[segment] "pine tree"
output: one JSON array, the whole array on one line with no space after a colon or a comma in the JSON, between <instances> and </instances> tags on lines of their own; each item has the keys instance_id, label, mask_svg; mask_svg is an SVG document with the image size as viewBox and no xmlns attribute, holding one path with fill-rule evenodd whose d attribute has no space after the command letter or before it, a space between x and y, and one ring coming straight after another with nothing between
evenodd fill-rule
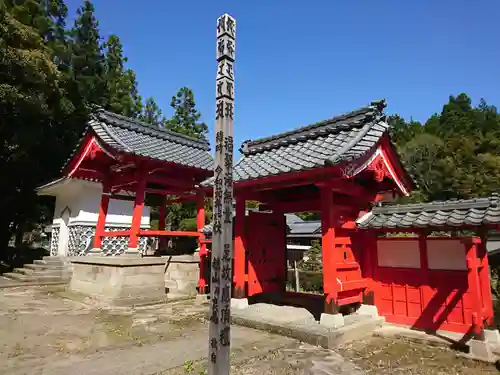
<instances>
[{"instance_id":1,"label":"pine tree","mask_svg":"<svg viewBox=\"0 0 500 375\"><path fill-rule=\"evenodd\" d=\"M130 91L130 96L132 101L132 105L130 111L130 117L137 118L141 115L143 109L142 98L139 93L138 88L138 84L136 79L136 75L134 71L130 69L126 69L125 75L130 83L129 85Z\"/></svg>"},{"instance_id":2,"label":"pine tree","mask_svg":"<svg viewBox=\"0 0 500 375\"><path fill-rule=\"evenodd\" d=\"M198 122L201 116L200 112L195 107L195 102L194 95L191 89L184 87L178 91L177 95L172 97L171 106L174 110L174 114L172 118L166 122L167 129L198 139L207 140L208 134L208 126L204 123Z\"/></svg>"},{"instance_id":3,"label":"pine tree","mask_svg":"<svg viewBox=\"0 0 500 375\"><path fill-rule=\"evenodd\" d=\"M111 35L105 45L106 49L105 60L106 73L105 71L107 107L110 111L130 117L135 118L141 113L140 96L138 95L137 84L135 77L135 73L129 69L125 70L124 65L128 60L123 54L123 47L117 35Z\"/></svg>"},{"instance_id":4,"label":"pine tree","mask_svg":"<svg viewBox=\"0 0 500 375\"><path fill-rule=\"evenodd\" d=\"M107 105L104 101L105 97L105 67L100 40L101 40L98 28L99 24L95 17L93 4L89 1L85 0L83 5L77 10L77 17L74 23L74 28L70 31L71 39L71 61L74 84L78 97L73 99L77 101L80 99L83 104L90 104Z\"/></svg>"},{"instance_id":5,"label":"pine tree","mask_svg":"<svg viewBox=\"0 0 500 375\"><path fill-rule=\"evenodd\" d=\"M139 117L140 120L145 122L156 126L161 127L165 121L161 110L157 104L153 97L149 97L146 101L142 114Z\"/></svg>"},{"instance_id":6,"label":"pine tree","mask_svg":"<svg viewBox=\"0 0 500 375\"><path fill-rule=\"evenodd\" d=\"M28 1L20 4L0 3L0 44L2 51L0 55L0 136L1 143L0 152L0 173L7 183L0 184L0 246L6 246L11 234L30 221L36 214L35 202L36 198L34 190L36 186L46 179L51 170L53 151L48 145L55 141L53 125L56 113L62 113L61 105L60 74L52 60L52 56L41 33L44 29L44 10L34 1Z\"/></svg>"}]
</instances>

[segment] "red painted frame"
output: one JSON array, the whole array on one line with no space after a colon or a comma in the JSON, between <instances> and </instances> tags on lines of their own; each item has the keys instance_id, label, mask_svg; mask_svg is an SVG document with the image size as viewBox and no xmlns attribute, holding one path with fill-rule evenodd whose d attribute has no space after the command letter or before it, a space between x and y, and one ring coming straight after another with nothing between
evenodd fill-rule
<instances>
[{"instance_id":1,"label":"red painted frame","mask_svg":"<svg viewBox=\"0 0 500 375\"><path fill-rule=\"evenodd\" d=\"M488 262L481 239L473 237L426 237L424 233L418 237L421 267L417 269L386 267L380 267L377 263L377 246L371 246L370 252L374 264L371 287L375 292L375 303L381 315L386 317L387 322L411 326L415 328L434 332L438 330L444 330L461 333L471 333L480 334L485 326L485 322L492 322L493 315L491 291L489 289ZM463 241L468 270L461 271L447 270L432 270L428 268L427 253L427 239L446 241L459 239ZM408 241L415 241L415 238L385 238L384 240L401 242ZM480 252L475 251L480 248Z\"/></svg>"}]
</instances>

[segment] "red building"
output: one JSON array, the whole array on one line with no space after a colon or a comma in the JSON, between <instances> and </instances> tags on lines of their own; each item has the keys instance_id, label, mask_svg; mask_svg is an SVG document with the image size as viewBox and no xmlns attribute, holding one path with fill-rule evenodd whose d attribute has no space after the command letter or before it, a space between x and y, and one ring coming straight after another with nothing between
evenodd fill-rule
<instances>
[{"instance_id":1,"label":"red building","mask_svg":"<svg viewBox=\"0 0 500 375\"><path fill-rule=\"evenodd\" d=\"M235 165L233 172L235 198L234 265L234 283L233 298L306 301L306 295L286 293L286 231L285 213L320 211L323 272L323 311L328 314L338 313L343 306L374 305L388 320L430 330L443 329L460 332L471 332L480 337L484 329L493 323L492 303L489 288L488 266L483 235L486 229L497 226L500 215L496 198L462 202L371 209L374 203L399 195L409 195L415 184L401 164L391 140L384 110L385 102L379 101L358 110L285 133L242 143L241 158ZM103 189L93 246L98 254L104 237L125 237L128 243L125 255L137 255L138 238L151 236L162 237L193 236L198 238L200 246L200 291L206 292L206 241L202 232L204 225L204 198L211 196L212 170L213 166L208 144L103 111L95 114L77 150L64 169L64 179L86 179L102 183ZM174 232L165 230L164 220L168 202L166 196L177 196L176 201L197 200L197 232ZM105 223L110 199L134 200L131 228L118 231L106 230ZM161 217L159 230L143 230L140 225L146 194L158 197ZM427 238L431 230L452 230L466 228L478 231L480 237L456 238ZM378 238L379 232L416 232L419 237L400 239ZM248 200L260 202L259 211L245 213Z\"/></svg>"},{"instance_id":2,"label":"red building","mask_svg":"<svg viewBox=\"0 0 500 375\"><path fill-rule=\"evenodd\" d=\"M386 103L381 101L347 114L281 134L257 140L244 142L241 148L242 157L234 167L236 209L233 298L294 300L296 304L307 299L305 295L285 292L286 268L286 225L283 213L316 211L321 213L321 236L323 271L324 313L336 314L344 307L362 304L376 305L380 314L386 316L388 320L434 331L442 329L479 335L493 322L492 306L484 238L427 238L431 230L452 230L467 227L480 231L488 224L497 225L496 216L485 215L482 220L476 218L474 205L470 213L455 221L455 213L444 219L439 205L371 209L374 203L399 195L409 195L415 183L401 164L395 149L389 138L389 126L383 111ZM400 239L378 239L379 232L415 232L419 237ZM261 212L251 212L243 221L247 199L260 202ZM426 209L438 210L438 214L429 214ZM385 221L385 210L392 216ZM210 178L203 186L210 186ZM425 222L430 215L434 220Z\"/></svg>"}]
</instances>

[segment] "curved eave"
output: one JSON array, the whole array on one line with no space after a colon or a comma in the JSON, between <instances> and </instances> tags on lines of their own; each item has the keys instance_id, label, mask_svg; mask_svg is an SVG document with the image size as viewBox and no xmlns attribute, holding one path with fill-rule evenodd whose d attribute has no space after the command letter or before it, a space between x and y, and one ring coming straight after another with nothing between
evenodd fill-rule
<instances>
[{"instance_id":1,"label":"curved eave","mask_svg":"<svg viewBox=\"0 0 500 375\"><path fill-rule=\"evenodd\" d=\"M69 182L70 179L66 177L62 177L62 178L57 179L39 187L36 190L37 195L42 196L56 196L60 190L60 189L65 187Z\"/></svg>"}]
</instances>

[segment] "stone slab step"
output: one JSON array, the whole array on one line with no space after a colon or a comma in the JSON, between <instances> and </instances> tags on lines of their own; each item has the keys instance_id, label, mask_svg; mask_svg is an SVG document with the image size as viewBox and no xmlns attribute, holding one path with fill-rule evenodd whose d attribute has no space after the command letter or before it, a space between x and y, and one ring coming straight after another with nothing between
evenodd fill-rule
<instances>
[{"instance_id":1,"label":"stone slab step","mask_svg":"<svg viewBox=\"0 0 500 375\"><path fill-rule=\"evenodd\" d=\"M50 266L63 266L66 264L60 260L45 260L41 259L43 260L34 260L33 264L39 265Z\"/></svg>"},{"instance_id":2,"label":"stone slab step","mask_svg":"<svg viewBox=\"0 0 500 375\"><path fill-rule=\"evenodd\" d=\"M63 262L63 258L62 258L58 256L45 256L41 259L49 261L58 261Z\"/></svg>"},{"instance_id":3,"label":"stone slab step","mask_svg":"<svg viewBox=\"0 0 500 375\"><path fill-rule=\"evenodd\" d=\"M46 282L66 282L70 280L70 276L66 277L49 275L38 275L34 276L22 274L20 273L12 272L10 273L6 273L2 275L8 279L15 280L21 282L31 282L35 283L37 282L41 283Z\"/></svg>"},{"instance_id":4,"label":"stone slab step","mask_svg":"<svg viewBox=\"0 0 500 375\"><path fill-rule=\"evenodd\" d=\"M19 281L30 281L32 278L26 275L19 273L13 272L9 272L11 273L4 273L2 276L9 279Z\"/></svg>"},{"instance_id":5,"label":"stone slab step","mask_svg":"<svg viewBox=\"0 0 500 375\"><path fill-rule=\"evenodd\" d=\"M24 268L38 271L47 270L59 270L63 271L67 269L68 269L68 267L64 265L60 265L42 264L26 264L22 267Z\"/></svg>"},{"instance_id":6,"label":"stone slab step","mask_svg":"<svg viewBox=\"0 0 500 375\"><path fill-rule=\"evenodd\" d=\"M23 268L14 268L13 271L15 273L17 273L25 275L31 275L34 271L33 269Z\"/></svg>"},{"instance_id":7,"label":"stone slab step","mask_svg":"<svg viewBox=\"0 0 500 375\"><path fill-rule=\"evenodd\" d=\"M18 281L6 278L7 277L1 277L0 275L0 289L6 288L23 287L29 286L50 285L63 285L67 284L67 281L48 281L38 282Z\"/></svg>"},{"instance_id":8,"label":"stone slab step","mask_svg":"<svg viewBox=\"0 0 500 375\"><path fill-rule=\"evenodd\" d=\"M48 269L48 270L39 271L35 271L31 270L31 272L23 273L27 276L34 277L34 278L41 277L68 277L71 275L67 272L64 272L60 270L52 270ZM23 272L19 272L17 273L21 273Z\"/></svg>"}]
</instances>

